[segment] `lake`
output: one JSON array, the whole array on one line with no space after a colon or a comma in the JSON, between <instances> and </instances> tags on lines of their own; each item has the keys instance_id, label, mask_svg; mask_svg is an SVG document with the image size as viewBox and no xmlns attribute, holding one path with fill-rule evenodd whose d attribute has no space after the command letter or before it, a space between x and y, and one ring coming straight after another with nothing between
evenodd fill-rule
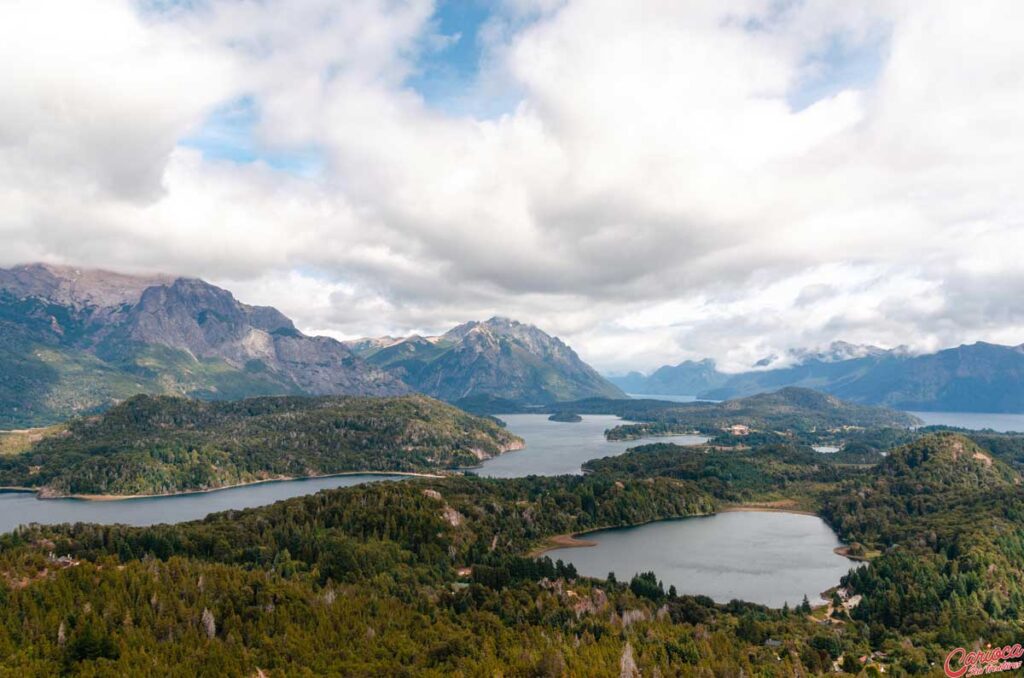
<instances>
[{"instance_id":1,"label":"lake","mask_svg":"<svg viewBox=\"0 0 1024 678\"><path fill-rule=\"evenodd\" d=\"M598 543L594 547L561 548L545 553L551 558L573 563L582 575L604 578L613 571L621 582L627 582L638 572L653 570L667 589L674 584L680 594L702 594L722 603L737 599L777 607L800 604L805 594L812 603L821 602L823 592L839 583L841 577L858 564L832 551L841 544L827 524L816 516L775 512L735 511L708 516L656 522L637 527L606 530L586 534L581 538Z\"/></svg>"},{"instance_id":2,"label":"lake","mask_svg":"<svg viewBox=\"0 0 1024 678\"><path fill-rule=\"evenodd\" d=\"M628 441L606 441L604 431L617 425L632 423L613 415L582 415L582 422L572 423L551 422L545 414L509 414L497 416L506 423L508 430L525 439L526 447L522 450L507 453L485 461L471 472L481 476L503 478L545 475L582 474L581 465L588 460L621 454L629 448L655 442L669 442L685 445L701 444L709 439L705 436L691 435L662 436Z\"/></svg>"},{"instance_id":3,"label":"lake","mask_svg":"<svg viewBox=\"0 0 1024 678\"><path fill-rule=\"evenodd\" d=\"M0 533L7 532L20 525L32 522L47 524L82 522L106 524L119 523L140 526L200 519L211 513L267 505L283 499L315 493L321 490L351 486L366 482L403 479L408 476L359 474L272 482L201 493L106 502L71 499L38 500L33 492L0 492ZM604 439L604 430L625 422L614 416L584 416L581 423L553 423L543 414L503 415L510 430L526 439L527 448L489 460L472 472L491 477L520 477L530 475L580 474L581 464L588 459L620 454L628 448L643 443L636 441L621 441L610 443ZM692 444L706 441L702 436L671 436L652 440Z\"/></svg>"},{"instance_id":4,"label":"lake","mask_svg":"<svg viewBox=\"0 0 1024 678\"><path fill-rule=\"evenodd\" d=\"M547 554L574 563L582 574L604 578L612 570L624 581L639 571L654 570L667 586L674 584L680 593L705 594L722 603L734 598L776 606L799 603L805 593L813 602L829 587L836 585L853 563L831 551L840 544L833 532L817 517L783 513L731 512L714 516L654 523L640 527L601 531L586 536L600 545L594 548L558 549ZM369 482L404 479L408 476L360 474L264 483L203 493L102 502L71 499L39 500L32 493L0 492L0 533L30 522L49 524L72 522L121 523L140 526L196 520L215 512L261 506L292 497ZM472 472L489 477L580 474L583 461L620 454L632 447L654 441L696 445L707 440L705 436L677 435L634 441L606 441L603 431L626 421L611 415L584 415L582 423L554 423L542 414L501 415L509 430L525 439L527 447L486 461Z\"/></svg>"},{"instance_id":5,"label":"lake","mask_svg":"<svg viewBox=\"0 0 1024 678\"><path fill-rule=\"evenodd\" d=\"M685 403L698 401L696 395L675 395L653 394L647 394L627 393L627 396L633 399L662 400L663 401Z\"/></svg>"},{"instance_id":6,"label":"lake","mask_svg":"<svg viewBox=\"0 0 1024 678\"><path fill-rule=\"evenodd\" d=\"M250 508L270 504L283 499L314 493L324 489L347 487L367 482L404 479L409 476L367 475L336 476L308 479L269 482L202 493L111 501L92 501L72 499L39 500L34 493L20 492L0 492L0 533L8 532L20 525L30 523L53 524L83 522L106 524L120 523L139 526L187 521L202 518L211 513L232 509Z\"/></svg>"},{"instance_id":7,"label":"lake","mask_svg":"<svg viewBox=\"0 0 1024 678\"><path fill-rule=\"evenodd\" d=\"M908 413L918 417L928 425L944 425L976 430L989 429L1000 432L1014 431L1019 432L1024 432L1024 414L1002 413L948 412L934 411L930 412L918 411L912 411Z\"/></svg>"},{"instance_id":8,"label":"lake","mask_svg":"<svg viewBox=\"0 0 1024 678\"><path fill-rule=\"evenodd\" d=\"M717 400L699 398L694 395L685 395L649 394L627 393L627 396L633 399L659 400L671 402L685 403L698 402L717 403L723 401Z\"/></svg>"}]
</instances>

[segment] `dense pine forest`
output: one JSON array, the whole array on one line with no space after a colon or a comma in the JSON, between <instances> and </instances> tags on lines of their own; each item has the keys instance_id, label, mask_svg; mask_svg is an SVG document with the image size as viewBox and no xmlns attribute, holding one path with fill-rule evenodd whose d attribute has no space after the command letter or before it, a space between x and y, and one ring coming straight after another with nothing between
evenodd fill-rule
<instances>
[{"instance_id":1,"label":"dense pine forest","mask_svg":"<svg viewBox=\"0 0 1024 678\"><path fill-rule=\"evenodd\" d=\"M824 443L844 440L850 429L907 428L920 423L913 415L885 408L853 404L806 388L788 387L777 391L724 402L701 402L679 403L651 400L613 401L590 400L565 406L581 413L609 412L641 423L619 425L607 432L610 439L636 439L646 436L696 431L718 436L726 429L738 425L763 431L785 432L786 437L806 443Z\"/></svg>"},{"instance_id":2,"label":"dense pine forest","mask_svg":"<svg viewBox=\"0 0 1024 678\"><path fill-rule=\"evenodd\" d=\"M311 476L350 471L422 472L471 466L484 459L521 446L522 441L491 420L480 418L424 396L381 398L335 397L272 397L210 402L165 396L133 396L101 415L72 420L66 427L56 427L30 444L16 438L7 443L19 453L0 457L0 485L40 488L47 497L73 494L112 495L156 494L208 489L273 478Z\"/></svg>"},{"instance_id":3,"label":"dense pine forest","mask_svg":"<svg viewBox=\"0 0 1024 678\"><path fill-rule=\"evenodd\" d=\"M840 673L858 675L935 675L952 646L1014 644L1024 635L1024 503L1018 473L999 458L1007 455L954 433L933 433L891 451L877 464L854 464L784 444L739 450L651 445L588 465L588 475L505 480L459 477L381 483L319 493L256 509L214 515L193 523L145 528L84 525L24 528L0 539L0 666L9 675L295 675L464 675L546 676L609 675L782 676ZM731 505L763 502L819 512L870 566L851 572L828 608L771 609L737 601L725 605L665 589L654 573L613 572L604 580L583 579L572 566L529 555L556 535L712 512Z\"/></svg>"}]
</instances>

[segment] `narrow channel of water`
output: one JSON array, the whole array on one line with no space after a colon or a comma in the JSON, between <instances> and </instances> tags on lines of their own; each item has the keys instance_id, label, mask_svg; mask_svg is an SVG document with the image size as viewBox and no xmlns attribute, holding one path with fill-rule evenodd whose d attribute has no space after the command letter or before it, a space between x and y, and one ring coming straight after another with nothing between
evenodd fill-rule
<instances>
[{"instance_id":1,"label":"narrow channel of water","mask_svg":"<svg viewBox=\"0 0 1024 678\"><path fill-rule=\"evenodd\" d=\"M508 430L526 440L526 449L507 453L483 462L481 467L472 471L480 476L505 478L538 475L546 476L582 473L581 465L588 460L621 454L629 448L657 442L668 442L684 445L700 444L708 440L706 436L682 435L645 438L641 440L607 441L603 432L618 425L633 423L612 415L583 415L581 422L567 423L549 421L547 414L509 414L497 416L507 423Z\"/></svg>"},{"instance_id":2,"label":"narrow channel of water","mask_svg":"<svg viewBox=\"0 0 1024 678\"><path fill-rule=\"evenodd\" d=\"M232 509L250 508L270 504L283 499L314 493L324 489L347 487L367 482L404 479L409 476L364 475L360 474L263 483L202 493L111 501L91 501L71 499L38 500L34 493L16 492L0 492L0 533L11 531L19 525L31 523L54 524L83 522L106 524L118 523L141 526L163 523L173 523L199 519L211 513Z\"/></svg>"},{"instance_id":3,"label":"narrow channel of water","mask_svg":"<svg viewBox=\"0 0 1024 678\"><path fill-rule=\"evenodd\" d=\"M362 474L264 483L203 493L102 502L71 499L39 500L32 493L0 492L0 534L26 523L52 524L86 522L106 524L119 523L142 526L160 523L175 523L201 518L213 512L262 506L284 499L314 493L324 489L347 487L366 482L400 479L406 477ZM604 437L604 430L626 422L614 416L585 416L580 423L550 422L546 415L504 415L510 430L526 439L527 449L509 453L487 461L476 473L494 477L520 477L533 474L542 475L579 474L582 463L590 459L619 454L631 447L655 440L688 444L702 443L706 438L699 436L674 436L637 441L608 442Z\"/></svg>"}]
</instances>

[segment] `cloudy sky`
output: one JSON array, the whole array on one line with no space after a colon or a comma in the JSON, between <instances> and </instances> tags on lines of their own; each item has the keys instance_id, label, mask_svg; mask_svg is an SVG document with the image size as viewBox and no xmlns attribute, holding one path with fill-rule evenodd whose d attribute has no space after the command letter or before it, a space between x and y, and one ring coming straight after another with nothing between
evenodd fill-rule
<instances>
[{"instance_id":1,"label":"cloudy sky","mask_svg":"<svg viewBox=\"0 0 1024 678\"><path fill-rule=\"evenodd\" d=\"M501 314L532 322L566 339L596 367L613 373L710 355L733 370L786 348L821 346L835 339L927 350L978 340L1024 343L1024 2L988 1L528 0L2 0L0 15L0 265L37 261L200 276L233 290L243 302L276 305L307 331L345 337L443 330L458 322Z\"/></svg>"}]
</instances>

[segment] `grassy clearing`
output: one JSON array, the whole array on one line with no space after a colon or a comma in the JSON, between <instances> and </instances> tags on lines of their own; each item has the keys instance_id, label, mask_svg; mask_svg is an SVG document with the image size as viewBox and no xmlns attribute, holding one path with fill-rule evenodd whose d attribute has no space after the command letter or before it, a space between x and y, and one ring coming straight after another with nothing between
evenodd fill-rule
<instances>
[{"instance_id":1,"label":"grassy clearing","mask_svg":"<svg viewBox=\"0 0 1024 678\"><path fill-rule=\"evenodd\" d=\"M0 456L12 456L26 451L35 443L49 436L64 430L65 426L62 424L47 427L5 431L0 431Z\"/></svg>"}]
</instances>

